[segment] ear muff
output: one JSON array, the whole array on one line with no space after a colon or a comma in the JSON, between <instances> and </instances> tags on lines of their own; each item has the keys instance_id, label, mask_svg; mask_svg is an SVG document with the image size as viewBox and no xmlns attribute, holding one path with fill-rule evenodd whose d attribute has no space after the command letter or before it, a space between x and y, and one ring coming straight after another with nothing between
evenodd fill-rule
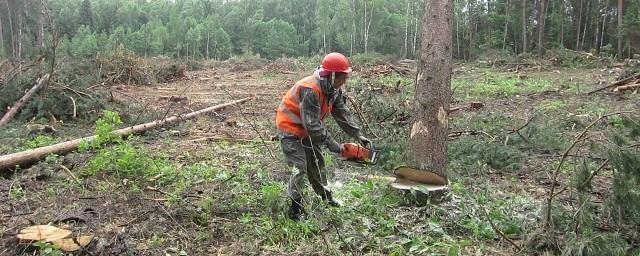
<instances>
[{"instance_id":1,"label":"ear muff","mask_svg":"<svg viewBox=\"0 0 640 256\"><path fill-rule=\"evenodd\" d=\"M334 86L335 84L335 75L336 77L335 73L337 72L331 72L331 85Z\"/></svg>"}]
</instances>

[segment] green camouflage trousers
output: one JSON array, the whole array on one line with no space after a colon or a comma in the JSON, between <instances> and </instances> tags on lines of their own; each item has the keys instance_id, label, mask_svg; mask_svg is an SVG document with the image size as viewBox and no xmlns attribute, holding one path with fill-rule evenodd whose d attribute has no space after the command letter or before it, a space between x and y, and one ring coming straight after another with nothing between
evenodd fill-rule
<instances>
[{"instance_id":1,"label":"green camouflage trousers","mask_svg":"<svg viewBox=\"0 0 640 256\"><path fill-rule=\"evenodd\" d=\"M291 199L297 200L301 200L303 190L306 186L304 178L307 177L314 191L323 198L331 197L330 189L327 186L327 174L325 171L325 164L321 149L318 145L313 145L308 137L304 139L299 139L295 137L285 135L280 138L281 147L285 157L287 165L293 170L288 184L288 194Z\"/></svg>"}]
</instances>

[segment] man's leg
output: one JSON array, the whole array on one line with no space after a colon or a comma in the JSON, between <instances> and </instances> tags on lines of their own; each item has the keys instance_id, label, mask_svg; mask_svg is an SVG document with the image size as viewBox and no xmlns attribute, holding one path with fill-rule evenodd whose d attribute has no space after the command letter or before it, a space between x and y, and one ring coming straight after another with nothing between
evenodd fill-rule
<instances>
[{"instance_id":1,"label":"man's leg","mask_svg":"<svg viewBox=\"0 0 640 256\"><path fill-rule=\"evenodd\" d=\"M295 220L302 220L304 219L303 190L305 186L305 180L304 180L306 173L307 163L304 149L299 139L291 137L286 137L281 139L281 147L285 157L287 166L289 166L292 171L288 185L287 193L291 200L291 205L288 213L288 217Z\"/></svg>"},{"instance_id":2,"label":"man's leg","mask_svg":"<svg viewBox=\"0 0 640 256\"><path fill-rule=\"evenodd\" d=\"M309 139L303 140L303 144L305 151L307 163L307 175L311 185L316 193L321 196L323 200L327 201L330 205L335 206L339 206L342 204L333 198L332 194L328 186L327 178L327 171L326 173L324 158L321 150L319 146L315 145L311 146Z\"/></svg>"}]
</instances>

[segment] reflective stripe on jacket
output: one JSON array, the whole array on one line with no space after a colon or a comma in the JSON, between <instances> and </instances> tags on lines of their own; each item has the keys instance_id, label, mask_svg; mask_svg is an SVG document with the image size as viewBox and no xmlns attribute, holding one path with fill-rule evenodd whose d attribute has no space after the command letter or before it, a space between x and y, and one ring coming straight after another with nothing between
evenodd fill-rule
<instances>
[{"instance_id":1,"label":"reflective stripe on jacket","mask_svg":"<svg viewBox=\"0 0 640 256\"><path fill-rule=\"evenodd\" d=\"M300 105L302 101L301 96L301 89L304 87L312 89L318 97L320 104L320 120L324 119L325 116L332 111L333 105L332 99L328 99L327 95L323 93L317 78L313 75L305 78L297 82L285 95L279 107L276 112L276 127L283 132L289 133L301 138L307 137L309 135L303 124Z\"/></svg>"}]
</instances>

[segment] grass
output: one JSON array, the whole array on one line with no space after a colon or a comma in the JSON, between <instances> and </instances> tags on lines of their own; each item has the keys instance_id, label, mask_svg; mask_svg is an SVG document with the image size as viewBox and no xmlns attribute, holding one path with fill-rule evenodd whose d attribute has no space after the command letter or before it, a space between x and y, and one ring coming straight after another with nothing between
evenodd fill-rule
<instances>
[{"instance_id":1,"label":"grass","mask_svg":"<svg viewBox=\"0 0 640 256\"><path fill-rule=\"evenodd\" d=\"M514 77L514 75L507 75L493 72L488 69L479 77L474 79L462 78L454 78L452 82L452 87L456 93L456 95L460 95L463 98L475 99L491 97L501 98L519 96L532 93L537 93L554 89L555 87L552 82L546 79L536 78L522 78Z\"/></svg>"}]
</instances>

